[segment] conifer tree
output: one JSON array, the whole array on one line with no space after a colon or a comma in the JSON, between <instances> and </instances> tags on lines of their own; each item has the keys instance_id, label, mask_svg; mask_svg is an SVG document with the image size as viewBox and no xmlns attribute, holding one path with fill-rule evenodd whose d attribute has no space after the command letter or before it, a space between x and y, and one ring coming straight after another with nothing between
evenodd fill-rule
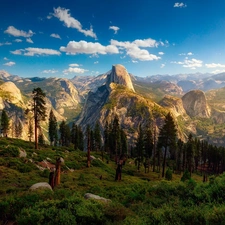
<instances>
[{"instance_id":1,"label":"conifer tree","mask_svg":"<svg viewBox=\"0 0 225 225\"><path fill-rule=\"evenodd\" d=\"M33 126L31 118L28 120L28 136L30 143L31 141L34 133L33 130Z\"/></svg>"},{"instance_id":2,"label":"conifer tree","mask_svg":"<svg viewBox=\"0 0 225 225\"><path fill-rule=\"evenodd\" d=\"M49 137L51 145L52 145L54 141L55 144L55 146L58 139L58 133L57 124L57 120L52 110L51 109L49 116L49 125L48 129L49 133Z\"/></svg>"},{"instance_id":3,"label":"conifer tree","mask_svg":"<svg viewBox=\"0 0 225 225\"><path fill-rule=\"evenodd\" d=\"M140 166L143 161L144 149L144 144L143 131L141 125L139 125L138 136L136 145L137 157L137 166L139 172L140 170Z\"/></svg>"},{"instance_id":4,"label":"conifer tree","mask_svg":"<svg viewBox=\"0 0 225 225\"><path fill-rule=\"evenodd\" d=\"M167 153L168 148L172 148L175 147L176 141L176 137L177 137L176 133L177 131L173 118L170 113L168 113L165 118L164 124L160 129L158 141L158 147L160 148L164 147L163 165L162 170L162 176L163 178L165 174L165 170Z\"/></svg>"},{"instance_id":5,"label":"conifer tree","mask_svg":"<svg viewBox=\"0 0 225 225\"><path fill-rule=\"evenodd\" d=\"M35 149L38 149L38 129L40 126L40 122L45 120L46 114L46 109L45 104L46 106L45 97L46 95L40 87L36 88L34 88L32 94L33 92L33 105L32 110L34 115L34 119L35 139Z\"/></svg>"},{"instance_id":6,"label":"conifer tree","mask_svg":"<svg viewBox=\"0 0 225 225\"><path fill-rule=\"evenodd\" d=\"M91 143L90 139L92 138L90 138L91 132L90 125L87 125L86 132L87 146L87 167L89 168L91 164L90 154L91 148Z\"/></svg>"},{"instance_id":7,"label":"conifer tree","mask_svg":"<svg viewBox=\"0 0 225 225\"><path fill-rule=\"evenodd\" d=\"M115 115L112 125L112 142L113 140L111 148L112 150L114 147L114 151L116 158L117 161L120 145L120 130L119 119L117 115Z\"/></svg>"},{"instance_id":8,"label":"conifer tree","mask_svg":"<svg viewBox=\"0 0 225 225\"><path fill-rule=\"evenodd\" d=\"M70 130L70 128L68 124L65 124L67 123L63 120L60 124L59 128L60 136L61 145L64 146L69 146L70 142L71 135Z\"/></svg>"},{"instance_id":9,"label":"conifer tree","mask_svg":"<svg viewBox=\"0 0 225 225\"><path fill-rule=\"evenodd\" d=\"M15 123L15 136L16 138L20 138L22 134L23 129L21 121L18 119L17 119Z\"/></svg>"},{"instance_id":10,"label":"conifer tree","mask_svg":"<svg viewBox=\"0 0 225 225\"><path fill-rule=\"evenodd\" d=\"M10 122L7 112L3 109L1 116L1 129L4 136L7 137L7 136L9 129L9 120Z\"/></svg>"},{"instance_id":11,"label":"conifer tree","mask_svg":"<svg viewBox=\"0 0 225 225\"><path fill-rule=\"evenodd\" d=\"M195 145L192 134L190 133L188 137L188 140L186 144L186 152L187 162L188 170L191 176L192 173L193 165L194 165L193 160L194 162Z\"/></svg>"},{"instance_id":12,"label":"conifer tree","mask_svg":"<svg viewBox=\"0 0 225 225\"><path fill-rule=\"evenodd\" d=\"M93 133L94 137L94 146L96 151L102 150L101 149L102 145L101 132L99 122L96 122Z\"/></svg>"}]
</instances>

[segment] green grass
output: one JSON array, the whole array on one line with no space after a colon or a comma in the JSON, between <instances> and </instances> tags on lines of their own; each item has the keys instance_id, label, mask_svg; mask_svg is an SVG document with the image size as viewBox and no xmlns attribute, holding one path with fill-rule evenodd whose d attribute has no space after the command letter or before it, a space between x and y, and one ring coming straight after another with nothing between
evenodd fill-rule
<instances>
[{"instance_id":1,"label":"green grass","mask_svg":"<svg viewBox=\"0 0 225 225\"><path fill-rule=\"evenodd\" d=\"M34 144L20 140L5 138L0 138L0 224L5 224L6 220L10 220L17 221L18 224L60 224L80 224L189 224L219 224L224 221L225 175L216 178L212 178L209 183L202 183L202 177L194 173L192 179L184 182L180 181L182 174L172 174L172 181L167 181L161 178L159 173L153 172L151 167L149 173L144 173L144 167L138 172L133 159L128 159L122 170L122 180L119 182L115 182L115 172L116 166L114 161L101 160L100 152L93 152L90 154L95 156L97 160L92 161L90 169L86 167L86 152L74 151L72 147L53 147L46 145L40 146L39 150L34 150ZM48 178L49 170L41 171L34 165L48 157L54 163L57 156L63 157L66 163L62 166L61 183L55 188L53 192L45 190L33 191L29 191L29 187L35 183L40 182L48 182ZM88 192L92 193L111 200L108 204L97 201L84 199L84 194ZM18 158L16 149L24 149L27 153L27 158ZM7 146L11 150L8 155L3 152L7 149L3 146Z\"/></svg>"}]
</instances>

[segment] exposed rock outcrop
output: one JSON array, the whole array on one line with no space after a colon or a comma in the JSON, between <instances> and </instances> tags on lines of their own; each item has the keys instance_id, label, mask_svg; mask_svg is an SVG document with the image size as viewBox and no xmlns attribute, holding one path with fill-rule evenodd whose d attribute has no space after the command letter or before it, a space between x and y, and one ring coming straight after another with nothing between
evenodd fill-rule
<instances>
[{"instance_id":1,"label":"exposed rock outcrop","mask_svg":"<svg viewBox=\"0 0 225 225\"><path fill-rule=\"evenodd\" d=\"M21 92L13 82L9 81L7 82L6 82L0 85L0 91L2 94L4 99L5 99L9 102L16 105L22 106L24 105Z\"/></svg>"},{"instance_id":2,"label":"exposed rock outcrop","mask_svg":"<svg viewBox=\"0 0 225 225\"><path fill-rule=\"evenodd\" d=\"M159 105L163 106L161 107L165 107L167 108L173 113L175 117L177 117L181 115L181 116L185 116L186 114L186 112L183 106L183 103L181 99L173 96L167 95L165 95L163 99L159 102Z\"/></svg>"},{"instance_id":3,"label":"exposed rock outcrop","mask_svg":"<svg viewBox=\"0 0 225 225\"><path fill-rule=\"evenodd\" d=\"M112 68L111 73L108 75L106 84L108 88L111 83L114 83L122 85L133 91L134 91L134 89L130 76L127 71L125 67L123 65L117 64L118 65L113 65Z\"/></svg>"},{"instance_id":4,"label":"exposed rock outcrop","mask_svg":"<svg viewBox=\"0 0 225 225\"><path fill-rule=\"evenodd\" d=\"M199 90L194 90L185 94L182 98L183 105L186 112L190 117L196 117L209 118L211 114L211 111L207 103L207 101L204 92Z\"/></svg>"}]
</instances>

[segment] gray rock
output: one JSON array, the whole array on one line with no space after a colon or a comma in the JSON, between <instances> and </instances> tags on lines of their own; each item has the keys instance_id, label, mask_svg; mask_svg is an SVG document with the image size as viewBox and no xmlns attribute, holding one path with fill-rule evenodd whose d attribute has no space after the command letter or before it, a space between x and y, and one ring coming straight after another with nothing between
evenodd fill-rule
<instances>
[{"instance_id":1,"label":"gray rock","mask_svg":"<svg viewBox=\"0 0 225 225\"><path fill-rule=\"evenodd\" d=\"M47 189L52 190L51 186L46 182L41 182L37 183L33 185L28 189L30 190L43 189Z\"/></svg>"},{"instance_id":2,"label":"gray rock","mask_svg":"<svg viewBox=\"0 0 225 225\"><path fill-rule=\"evenodd\" d=\"M27 157L27 154L25 150L21 149L19 149L19 156L20 158L24 158Z\"/></svg>"},{"instance_id":3,"label":"gray rock","mask_svg":"<svg viewBox=\"0 0 225 225\"><path fill-rule=\"evenodd\" d=\"M106 203L111 202L111 200L109 199L104 198L97 195L95 195L91 193L86 193L84 196L85 199L92 199L99 200Z\"/></svg>"}]
</instances>

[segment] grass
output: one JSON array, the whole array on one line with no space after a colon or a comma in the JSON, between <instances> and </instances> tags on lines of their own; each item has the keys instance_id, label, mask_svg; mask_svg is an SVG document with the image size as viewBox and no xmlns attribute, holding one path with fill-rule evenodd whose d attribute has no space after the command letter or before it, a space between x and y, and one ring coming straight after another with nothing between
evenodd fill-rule
<instances>
[{"instance_id":1,"label":"grass","mask_svg":"<svg viewBox=\"0 0 225 225\"><path fill-rule=\"evenodd\" d=\"M161 178L160 173L153 172L151 167L149 173L144 173L144 167L138 172L133 159L129 158L123 167L122 172L122 181L115 182L115 174L116 166L114 161L105 162L106 160L101 161L101 155L99 151L90 153L97 158L92 161L90 169L86 167L86 152L74 151L73 146L69 147L53 147L46 145L40 146L39 150L34 150L34 144L21 140L6 138L0 138L0 154L4 150L3 146L10 146L14 148L24 149L27 153L27 158L20 158L15 155L0 156L0 224L5 224L6 220L15 220L20 224L56 224L60 218L61 224L170 224L167 214L176 217L174 225L182 221L187 221L189 213L191 217L207 219L204 215L209 215L205 212L208 210L211 217L207 220L214 220L218 222L217 214L221 215L223 207L225 207L221 201L223 197L223 186L225 182L225 175L220 178L215 178L206 184L202 184L202 177L193 173L192 180L185 183L180 181L182 174L173 174L172 181L167 181ZM65 162L62 166L61 183L55 187L54 192L43 190L33 192L29 191L29 187L35 183L40 182L48 182L48 170L40 171L35 165L47 157L53 164L57 155L64 158ZM111 200L112 202L106 205L100 202L92 201L88 201L83 198L85 193L92 193ZM197 218L192 224L198 224ZM210 199L215 199L213 204ZM207 207L211 207L209 211ZM189 224L182 222L181 224Z\"/></svg>"}]
</instances>

